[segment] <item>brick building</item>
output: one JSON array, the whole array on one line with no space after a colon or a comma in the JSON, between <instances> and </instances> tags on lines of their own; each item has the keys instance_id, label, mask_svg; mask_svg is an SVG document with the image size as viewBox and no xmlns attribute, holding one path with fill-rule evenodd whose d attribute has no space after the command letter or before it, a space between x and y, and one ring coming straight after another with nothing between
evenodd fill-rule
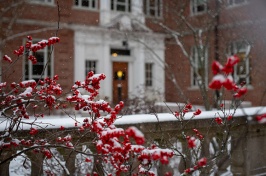
<instances>
[{"instance_id":1,"label":"brick building","mask_svg":"<svg viewBox=\"0 0 266 176\"><path fill-rule=\"evenodd\" d=\"M199 85L195 71L197 71L204 81L207 87L212 77L211 65L212 61L217 60L224 64L227 57L234 54L238 55L241 61L234 69L233 76L236 83L245 83L248 89L248 95L243 99L254 106L266 104L265 95L265 83L266 85L265 70L266 62L264 61L265 55L264 49L265 45L265 35L263 31L266 27L264 18L265 14L265 1L259 0L252 1L246 0L229 0L217 1L213 0L206 1L193 0L189 1L167 1L171 8L165 9L171 14L176 14L170 16L168 15L164 18L169 17L165 22L166 26L172 30L179 33L178 37L189 57L186 57L184 53L173 38L173 34L167 30L170 37L166 39L166 44L165 59L175 74L185 96L192 102L196 104L204 104L200 93ZM178 101L177 97L180 97L174 89L174 85L171 80L166 79L166 100L173 102ZM214 104L213 99L215 92L207 89L206 93L209 97L210 106ZM190 65L189 59L196 65L193 69ZM231 100L231 95L225 98ZM170 10L175 8L175 12ZM226 94L231 94L231 92L226 92Z\"/></svg>"},{"instance_id":2,"label":"brick building","mask_svg":"<svg viewBox=\"0 0 266 176\"><path fill-rule=\"evenodd\" d=\"M253 105L266 104L264 96L266 87L265 70L266 62L263 60L266 54L262 51L265 44L265 37L263 32L265 28L264 11L265 2L261 0L250 1L244 0L203 1L197 0L186 1L158 0L59 0L58 5L56 0L32 0L14 4L6 13L2 13L1 23L2 53L12 56L12 51L25 43L25 37L29 33L36 40L46 39L57 34L61 42L55 46L51 61L48 65L48 69L44 72L44 76L59 75L61 84L64 89L69 89L75 80L84 80L87 72L91 70L97 73L105 73L107 78L102 84L100 96L116 102L120 99L127 99L130 93L138 94L137 86L146 86L148 93L156 89L165 94L166 101L183 102L185 96L192 104L203 104L202 95L199 88L195 71L203 77L206 85L213 75L209 69L212 61L216 59L223 62L227 54L236 54L243 55L241 62L235 69L234 77L237 82L246 82L249 92L245 100L251 101ZM38 61L37 65L33 65L25 58L19 58L11 68L5 63L2 67L2 80L17 81L28 79L38 79L44 65L49 59L50 48L37 52ZM187 53L187 57L176 42L174 36L177 35ZM213 104L214 91L207 91L206 96L210 97L210 104ZM184 97L177 89L172 79L175 79L182 90ZM195 40L195 34L202 36L203 45L199 45L200 39ZM7 7L13 1L1 2L1 7ZM190 67L189 58L195 63L195 68ZM204 48L200 58L199 48ZM57 30L59 21L59 30Z\"/></svg>"},{"instance_id":3,"label":"brick building","mask_svg":"<svg viewBox=\"0 0 266 176\"><path fill-rule=\"evenodd\" d=\"M44 73L44 77L57 74L64 89L70 89L75 80L84 80L88 72L92 70L96 73L105 73L107 78L102 84L100 96L116 102L120 99L127 99L129 92L137 92L136 86L145 85L158 89L164 93L164 76L162 67L152 59L151 51L145 48L145 44L154 51L160 58L164 58L164 35L159 33L155 33L145 25L145 16L142 10L142 1L132 1L128 0L124 1L112 0L114 1L97 0L85 1L81 0L71 1L58 1L60 14L58 16L58 7L56 1L52 0L39 1L35 0L19 4L18 10L14 8L4 15L3 25L9 25L10 19L15 19L11 33L12 35L28 31L36 41L54 36L59 21L59 29L57 34L60 39L60 43L55 46L51 61ZM44 65L48 59L49 55L49 48L36 53L38 61L37 65L32 65L27 59L23 58L19 59L8 71L4 70L9 66L3 66L3 80L15 81L17 82L24 79L39 79L41 73ZM13 49L25 43L25 35L13 39L6 42L4 53L11 53ZM16 75L23 75L23 77L19 77ZM4 7L8 4L2 4Z\"/></svg>"}]
</instances>

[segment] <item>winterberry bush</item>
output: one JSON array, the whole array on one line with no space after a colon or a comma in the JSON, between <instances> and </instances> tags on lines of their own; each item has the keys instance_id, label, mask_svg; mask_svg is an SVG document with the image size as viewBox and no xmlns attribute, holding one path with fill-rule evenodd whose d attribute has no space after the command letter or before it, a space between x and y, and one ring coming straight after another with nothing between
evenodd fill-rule
<instances>
[{"instance_id":1,"label":"winterberry bush","mask_svg":"<svg viewBox=\"0 0 266 176\"><path fill-rule=\"evenodd\" d=\"M0 168L8 167L11 160L18 156L37 154L47 163L54 159L57 164L63 171L64 175L71 175L70 168L67 168L71 153L77 153L83 155L79 159L79 166L86 170L85 175L148 175L152 176L157 174L154 169L160 165L171 165L170 161L175 157L179 157L183 160L184 166L179 174L188 175L195 173L204 173L204 169L213 167L212 162L209 161L221 154L224 150L212 157L202 155L201 152L205 137L203 133L198 129L194 128L189 131L185 131L185 126L190 122L188 119L198 118L196 117L201 114L201 109L193 110L192 104L187 104L178 111L173 112L174 117L181 124L180 129L180 134L177 135L179 141L185 141L185 147L182 151L173 145L161 145L160 142L148 142L144 135L138 128L131 126L124 128L119 128L114 125L115 121L120 117L120 112L125 104L121 101L112 108L108 102L98 99L98 92L100 88L100 82L104 80L106 76L103 74L96 74L89 72L84 81L76 81L69 91L68 96L64 95L61 86L57 82L60 78L56 75L51 78L44 78L40 77L39 81L34 80L30 80L19 82L3 82L0 84L1 102L0 108L1 112L1 122L5 127L1 129L0 144ZM228 57L227 63L223 67L219 62L214 62L212 66L214 76L209 86L212 89L220 89L223 87L228 90L233 92L233 98L241 98L247 91L246 87L236 85L230 75L232 73L233 67L239 60L236 56ZM37 60L32 53L49 46L52 46L61 41L58 37L53 37L36 43L32 43L32 37L28 36L25 46L21 46L13 52L17 60L25 56L35 65ZM87 113L87 116L82 118L82 120L78 120L74 114L66 114L71 121L73 122L71 126L64 126L63 123L58 126L51 123L42 123L39 119L52 119L48 114L43 113L45 109L51 111L61 111L66 112L66 108L72 108L77 112L82 111ZM234 113L227 114L221 103L221 108L222 114L214 118L217 126L222 130L227 129L227 132L220 142L220 144L224 149L229 139L229 130L228 124L232 123ZM65 162L62 162L59 156L54 152L55 148L57 151L64 150L70 151L68 157L65 158ZM42 172L47 175L56 175L55 170L47 168ZM12 65L14 63L11 56L4 55L2 59ZM171 169L162 173L165 175L174 175ZM186 115L191 111L193 112L191 117L187 119ZM83 143L89 144L86 150L83 149ZM264 118L264 115L258 118Z\"/></svg>"},{"instance_id":2,"label":"winterberry bush","mask_svg":"<svg viewBox=\"0 0 266 176\"><path fill-rule=\"evenodd\" d=\"M100 86L100 82L105 79L105 74L96 74L89 72L84 81L76 81L70 90L71 95L67 96L62 95L63 90L57 82L59 78L56 74L53 78L43 78L38 81L32 80L23 81L18 83L12 82L13 83L4 82L0 84L1 90L1 117L6 126L1 133L1 138L0 149L2 155L0 165L4 165L14 158L24 153L31 152L41 154L44 158L49 160L55 157L51 149L55 148L59 149L62 148L88 155L83 162L92 162L91 156L97 159L94 169L86 175L96 174L118 175L121 173L149 173L148 169L143 169L153 160L159 160L163 163L167 163L168 159L173 156L173 152L168 149L161 149L158 147L144 147L145 142L145 138L142 132L133 126L126 129L116 128L114 123L119 113L125 104L121 101L112 109L107 101L96 99ZM42 109L49 109L49 111L53 111L65 109L71 105L75 111L81 110L87 112L87 117L81 122L77 120L69 114L69 118L73 118L73 126L67 128L61 125L57 132L50 136L43 138L43 133L49 133L49 126L53 126L53 124L48 124L44 126L37 119L51 118L46 114L42 113ZM28 39L25 45L14 51L17 60L23 56L27 55L32 64L36 64L37 60L32 53L49 46L52 46L61 40L57 37L52 37L47 40L43 40L37 43L32 43L32 37L28 36ZM95 153L84 153L73 139L78 137L71 135L69 129L76 131L84 138L88 135L90 142L93 146ZM4 55L3 60L13 64L13 61L10 56ZM139 162L139 167L133 169L130 164L132 161ZM104 170L104 165L108 163L112 169L110 172ZM44 170L47 175L53 174L53 170ZM69 175L69 171L66 167L62 166L66 174ZM62 136L62 131L68 131L69 134ZM27 134L21 135L22 131L28 131Z\"/></svg>"}]
</instances>

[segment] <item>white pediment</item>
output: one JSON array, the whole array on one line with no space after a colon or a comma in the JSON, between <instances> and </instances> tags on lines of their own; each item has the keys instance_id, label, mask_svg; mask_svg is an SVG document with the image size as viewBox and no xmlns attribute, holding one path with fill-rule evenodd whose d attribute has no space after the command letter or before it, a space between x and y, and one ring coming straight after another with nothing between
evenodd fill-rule
<instances>
[{"instance_id":1,"label":"white pediment","mask_svg":"<svg viewBox=\"0 0 266 176\"><path fill-rule=\"evenodd\" d=\"M129 15L123 14L118 15L118 16L111 20L111 22L103 26L104 27L111 29L116 29L122 31L142 32L152 32L152 30L150 29L144 24L137 20L132 18Z\"/></svg>"}]
</instances>

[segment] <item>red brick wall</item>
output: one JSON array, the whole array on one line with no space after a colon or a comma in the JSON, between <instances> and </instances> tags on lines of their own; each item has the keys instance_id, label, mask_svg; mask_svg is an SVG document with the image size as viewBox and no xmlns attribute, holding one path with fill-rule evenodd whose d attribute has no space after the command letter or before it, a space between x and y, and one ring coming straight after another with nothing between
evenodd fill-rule
<instances>
[{"instance_id":1,"label":"red brick wall","mask_svg":"<svg viewBox=\"0 0 266 176\"><path fill-rule=\"evenodd\" d=\"M58 20L58 11L56 4L52 5L42 5L34 3L26 3L20 6L22 12L18 14L17 21L14 25L11 30L12 31L11 35L24 32L29 31L51 27L51 25L56 27ZM60 39L60 43L56 44L54 48L54 74L59 75L59 82L65 91L69 91L74 82L74 32L70 29L61 29L61 26L59 31L57 35ZM69 1L59 0L60 16L60 25L61 25L64 23L70 24L91 25L99 25L99 12L81 9L73 8L73 1ZM19 58L10 68L8 63L4 63L3 70L7 70L3 74L3 81L14 82L12 81L18 82L22 80L23 68L22 64L23 58ZM13 51L23 44L26 39L26 34L25 36L16 38L6 43L6 44L2 50L3 53L9 55L14 61L16 57L13 53ZM42 31L41 32L33 34L29 32L27 35L31 35L33 38L42 39L47 39L50 37L55 36L56 30ZM9 13L5 14L6 17L13 17L11 10ZM7 26L6 22L4 25Z\"/></svg>"},{"instance_id":2,"label":"red brick wall","mask_svg":"<svg viewBox=\"0 0 266 176\"><path fill-rule=\"evenodd\" d=\"M247 95L244 100L252 102L252 105L266 105L266 98L265 94L266 86L266 79L264 76L266 73L266 69L262 69L266 67L265 57L266 53L264 52L266 44L264 40L265 36L266 23L259 22L254 24L255 20L262 20L265 16L264 8L266 4L265 1L258 0L256 1L250 1L246 4L234 7L229 7L223 6L220 16L219 35L219 55L220 62L224 63L226 60L225 53L225 49L229 42L245 39L251 43L252 47L250 55L250 64L252 68L251 73L252 84ZM191 76L190 75L191 70L187 59L173 40L166 39L166 48L165 52L166 60L175 75L178 82L185 94L193 104L202 104L202 99L199 90L190 89ZM194 45L194 40L191 32L184 22L175 14L181 11L181 1L176 1L177 5L176 11L171 11L172 9L165 10L165 14L164 17L170 17L164 20L165 24L172 29L181 32L189 32L184 36L180 36L179 38L187 50ZM199 27L203 27L211 19L205 14L195 16L191 16L189 12L190 8L189 3L184 4L185 8L183 13L187 21L196 29ZM178 102L183 101L176 91L171 81L166 77L166 81L165 85L166 89L166 101ZM209 66L215 58L214 45L214 29L209 32L204 34L209 37ZM211 90L209 90L210 98L215 93ZM170 4L174 8L173 1L165 1ZM209 8L214 8L216 4L209 4ZM209 74L209 80L213 77L210 69ZM163 6L167 9L167 4ZM227 95L228 100L231 96Z\"/></svg>"},{"instance_id":3,"label":"red brick wall","mask_svg":"<svg viewBox=\"0 0 266 176\"><path fill-rule=\"evenodd\" d=\"M245 100L252 101L253 105L258 105L262 102L266 106L266 100L261 100L264 94L266 85L265 70L266 63L265 61L266 53L264 52L266 44L265 37L266 22L263 22L265 15L265 1L261 0L255 1L249 1L248 4L230 8L224 6L220 16L219 35L219 47L220 61L225 63L225 49L228 43L235 40L239 40L245 38L252 43L251 56L251 60L252 69L251 73L252 81L252 86ZM179 13L184 9L184 15L187 21L192 24L195 28L205 26L212 18L205 14L194 16L190 15L190 6L188 1L165 0L163 6L163 18L159 19L150 18L146 18L146 25L156 32L164 32L164 30L154 22L161 22L171 29L175 30L184 34L180 39L183 43L187 51L190 52L190 48L194 45L194 40L186 23L180 19ZM191 80L191 69L187 58L185 58L179 46L167 35L166 43L165 58L170 67L169 71L175 74L176 79L184 92L191 102L195 104L202 104L201 95L199 91L190 89ZM70 88L73 82L74 64L74 32L70 29L60 29L58 35L61 40L59 44L56 44L54 52L55 66L54 73L59 75L60 79L60 83L65 89ZM29 31L39 29L45 27L50 24L56 24L58 19L57 8L56 4L52 5L44 5L29 3L22 7L17 15L19 19L24 19L39 20L38 24L35 20L34 23L28 24L15 23L12 29L14 34L25 31ZM73 1L69 1L59 0L60 14L60 23L72 24L89 25L95 26L99 25L99 11L95 11L73 8ZM3 80L14 81L20 81L22 72L22 59L19 59L10 69L6 63L3 69L9 69L3 75ZM182 101L172 83L166 76L165 89L166 87L166 100L176 102ZM13 50L18 48L22 43L24 37L17 38L6 44L2 50L4 54L8 54L14 58ZM214 35L213 31L202 34L209 37L209 65L215 59L214 50ZM55 35L55 30L51 30L31 35L34 37L46 39ZM259 19L263 21L254 24L240 23L247 20L254 22ZM210 1L209 7L210 9L215 7L214 1ZM211 98L214 93L211 89L209 92ZM209 79L212 79L212 74L209 70ZM12 16L11 11L5 15Z\"/></svg>"},{"instance_id":4,"label":"red brick wall","mask_svg":"<svg viewBox=\"0 0 266 176\"><path fill-rule=\"evenodd\" d=\"M60 22L63 23L67 23L71 24L72 23L76 24L89 25L94 25L94 26L99 24L99 11L97 10L91 10L75 8L74 5L74 1L70 1L60 0L58 1L60 13ZM25 4L24 9L25 9L22 13L21 18L24 19L29 19L41 21L52 22L57 22L58 20L58 7L55 1L54 5L47 5L43 4L41 5L38 3L29 3Z\"/></svg>"}]
</instances>

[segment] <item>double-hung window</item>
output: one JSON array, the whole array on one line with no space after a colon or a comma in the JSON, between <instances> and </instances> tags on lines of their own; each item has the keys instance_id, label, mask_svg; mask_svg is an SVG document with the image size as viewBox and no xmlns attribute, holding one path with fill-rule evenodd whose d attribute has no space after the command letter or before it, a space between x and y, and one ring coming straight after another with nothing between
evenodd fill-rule
<instances>
[{"instance_id":1,"label":"double-hung window","mask_svg":"<svg viewBox=\"0 0 266 176\"><path fill-rule=\"evenodd\" d=\"M89 73L87 72L94 71L92 72L97 73L97 61L95 60L85 60L85 76Z\"/></svg>"},{"instance_id":2,"label":"double-hung window","mask_svg":"<svg viewBox=\"0 0 266 176\"><path fill-rule=\"evenodd\" d=\"M77 7L83 8L86 9L97 9L98 7L98 0L75 0L75 4L73 4Z\"/></svg>"},{"instance_id":3,"label":"double-hung window","mask_svg":"<svg viewBox=\"0 0 266 176\"><path fill-rule=\"evenodd\" d=\"M208 74L207 70L208 64L208 57L207 48L205 47L194 46L191 50L191 56L192 66L193 64L191 71L191 85L192 87L196 87L200 85L198 84L203 84L207 85L208 81Z\"/></svg>"},{"instance_id":4,"label":"double-hung window","mask_svg":"<svg viewBox=\"0 0 266 176\"><path fill-rule=\"evenodd\" d=\"M38 51L33 53L31 52L27 54L25 59L24 66L24 80L29 80L34 79L37 83L37 81L46 77L52 77L53 75L53 55L51 51L52 47L50 46L48 46L43 49L39 50ZM29 59L28 61L28 56L29 54L33 55L37 60L37 63L33 64L32 63ZM33 41L33 43L36 43L36 41Z\"/></svg>"},{"instance_id":5,"label":"double-hung window","mask_svg":"<svg viewBox=\"0 0 266 176\"><path fill-rule=\"evenodd\" d=\"M131 12L131 0L111 0L111 10L116 11L127 12Z\"/></svg>"},{"instance_id":6,"label":"double-hung window","mask_svg":"<svg viewBox=\"0 0 266 176\"><path fill-rule=\"evenodd\" d=\"M201 14L207 12L207 0L191 0L190 5L191 3L191 13L192 15L196 15Z\"/></svg>"},{"instance_id":7,"label":"double-hung window","mask_svg":"<svg viewBox=\"0 0 266 176\"><path fill-rule=\"evenodd\" d=\"M150 87L153 86L153 63L145 63L145 83L146 87Z\"/></svg>"},{"instance_id":8,"label":"double-hung window","mask_svg":"<svg viewBox=\"0 0 266 176\"><path fill-rule=\"evenodd\" d=\"M236 41L238 42L233 42L229 44L228 48L228 52L227 52L229 56L232 55L236 55L239 57L240 61L239 63L235 65L233 73L233 77L236 83L240 84L241 83L245 83L248 85L252 84L251 83L250 70L250 58L249 60L250 44L246 41Z\"/></svg>"},{"instance_id":9,"label":"double-hung window","mask_svg":"<svg viewBox=\"0 0 266 176\"><path fill-rule=\"evenodd\" d=\"M157 18L162 17L162 0L145 0L143 1L144 5L143 3L144 14L151 17L155 17Z\"/></svg>"}]
</instances>

